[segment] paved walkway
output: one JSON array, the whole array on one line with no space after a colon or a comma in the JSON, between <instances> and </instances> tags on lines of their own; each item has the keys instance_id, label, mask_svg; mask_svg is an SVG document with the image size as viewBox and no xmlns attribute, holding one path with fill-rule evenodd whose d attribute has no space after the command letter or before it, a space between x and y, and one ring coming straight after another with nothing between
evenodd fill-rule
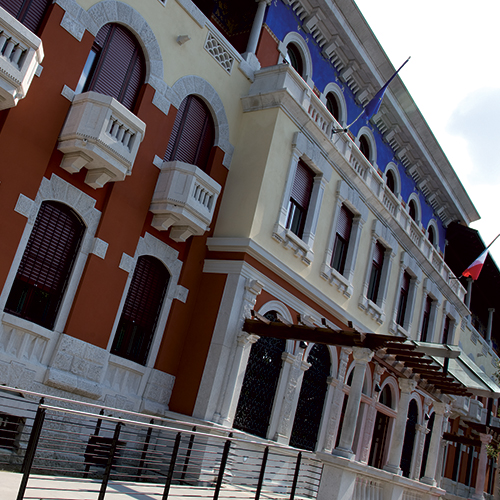
<instances>
[{"instance_id":1,"label":"paved walkway","mask_svg":"<svg viewBox=\"0 0 500 500\"><path fill-rule=\"evenodd\" d=\"M24 499L29 500L97 500L100 489L100 482L88 479L69 478L32 475L29 480ZM106 500L124 500L128 499L145 500L161 500L163 493L163 487L157 484L137 483L132 482L122 483L110 481L105 496ZM214 494L214 488L210 488L186 486L172 486L168 498L172 500L201 498L199 499L212 499ZM22 474L0 471L0 500L16 500ZM223 485L219 498L221 500L228 499L249 500L255 498L255 489ZM261 499L266 500L288 498L283 495L262 492Z\"/></svg>"}]
</instances>

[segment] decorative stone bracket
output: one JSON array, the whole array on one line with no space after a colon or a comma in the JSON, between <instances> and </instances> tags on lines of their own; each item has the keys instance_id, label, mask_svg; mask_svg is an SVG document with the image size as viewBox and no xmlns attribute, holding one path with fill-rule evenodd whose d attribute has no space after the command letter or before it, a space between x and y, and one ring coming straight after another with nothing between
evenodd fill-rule
<instances>
[{"instance_id":1,"label":"decorative stone bracket","mask_svg":"<svg viewBox=\"0 0 500 500\"><path fill-rule=\"evenodd\" d=\"M201 235L208 229L212 220L218 196L221 190L221 186L199 168L193 165L177 161L164 162L157 183L150 208L151 213L155 214L152 223L153 227L159 230L166 230L171 228L170 236L174 241L182 242L193 235Z\"/></svg>"},{"instance_id":2,"label":"decorative stone bracket","mask_svg":"<svg viewBox=\"0 0 500 500\"><path fill-rule=\"evenodd\" d=\"M84 166L88 171L85 182L93 188L103 187L107 182L122 181L127 175L131 175L132 169L139 146L144 137L146 125L130 111L112 97L93 92L86 92L75 97L60 135L58 149L65 154L60 166L71 173L79 172Z\"/></svg>"},{"instance_id":3,"label":"decorative stone bracket","mask_svg":"<svg viewBox=\"0 0 500 500\"><path fill-rule=\"evenodd\" d=\"M35 73L44 56L42 41L27 28L6 11L0 7L0 110L11 108L17 105L18 101L26 96Z\"/></svg>"}]
</instances>

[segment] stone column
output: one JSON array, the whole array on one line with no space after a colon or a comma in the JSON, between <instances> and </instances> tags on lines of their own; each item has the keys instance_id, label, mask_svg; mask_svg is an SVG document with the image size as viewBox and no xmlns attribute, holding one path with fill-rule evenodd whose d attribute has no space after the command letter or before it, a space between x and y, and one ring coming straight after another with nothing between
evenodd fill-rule
<instances>
[{"instance_id":1,"label":"stone column","mask_svg":"<svg viewBox=\"0 0 500 500\"><path fill-rule=\"evenodd\" d=\"M488 311L489 312L488 319L487 331L486 338L485 340L489 343L491 343L491 339L492 327L493 317L495 310L495 308L489 308Z\"/></svg>"},{"instance_id":2,"label":"stone column","mask_svg":"<svg viewBox=\"0 0 500 500\"><path fill-rule=\"evenodd\" d=\"M352 449L355 434L361 399L362 390L365 377L366 369L368 362L372 359L374 352L367 348L353 347L353 355L355 364L352 383L349 394L349 397L345 413L343 425L341 431L339 446L332 453L352 460L355 456Z\"/></svg>"},{"instance_id":3,"label":"stone column","mask_svg":"<svg viewBox=\"0 0 500 500\"><path fill-rule=\"evenodd\" d=\"M475 488L475 492L472 498L475 500L484 500L484 495L485 483L487 464L487 445L489 445L492 439L492 435L480 433L481 447L479 457L479 461L476 478Z\"/></svg>"},{"instance_id":4,"label":"stone column","mask_svg":"<svg viewBox=\"0 0 500 500\"><path fill-rule=\"evenodd\" d=\"M398 405L398 410L393 429L391 445L389 453L388 463L384 466L384 470L396 474L400 475L401 473L400 463L406 428L408 408L411 395L417 384L416 380L400 378L399 383L401 393Z\"/></svg>"},{"instance_id":5,"label":"stone column","mask_svg":"<svg viewBox=\"0 0 500 500\"><path fill-rule=\"evenodd\" d=\"M432 431L427 460L425 471L425 476L420 480L425 483L434 486L437 484L436 477L436 470L439 454L442 435L442 430L444 415L447 409L447 404L440 402L436 402L433 404L435 415Z\"/></svg>"},{"instance_id":6,"label":"stone column","mask_svg":"<svg viewBox=\"0 0 500 500\"><path fill-rule=\"evenodd\" d=\"M255 55L257 47L260 34L263 24L266 8L271 2L271 0L256 0L258 4L257 11L254 19L246 49L245 54L246 55L250 53Z\"/></svg>"},{"instance_id":7,"label":"stone column","mask_svg":"<svg viewBox=\"0 0 500 500\"><path fill-rule=\"evenodd\" d=\"M412 467L411 479L418 480L420 479L420 472L422 463L424 446L425 446L426 435L428 434L429 430L426 426L418 424L416 426L417 437L416 438L416 444L417 450L414 463Z\"/></svg>"},{"instance_id":8,"label":"stone column","mask_svg":"<svg viewBox=\"0 0 500 500\"><path fill-rule=\"evenodd\" d=\"M375 388L380 382L381 375L385 372L385 368L377 364L375 366L372 392L373 396L371 403L368 409L364 428L364 432L361 451L359 461L363 463L368 463L373 433L374 425L377 413L376 404L379 400L380 392L376 392Z\"/></svg>"},{"instance_id":9,"label":"stone column","mask_svg":"<svg viewBox=\"0 0 500 500\"><path fill-rule=\"evenodd\" d=\"M338 433L338 429L343 402L345 394L343 390L345 377L349 355L352 353L352 350L344 347L341 350L339 358L338 381L335 386L333 398L330 411L330 415L327 427L326 435L322 451L326 453L331 453L335 445Z\"/></svg>"}]
</instances>

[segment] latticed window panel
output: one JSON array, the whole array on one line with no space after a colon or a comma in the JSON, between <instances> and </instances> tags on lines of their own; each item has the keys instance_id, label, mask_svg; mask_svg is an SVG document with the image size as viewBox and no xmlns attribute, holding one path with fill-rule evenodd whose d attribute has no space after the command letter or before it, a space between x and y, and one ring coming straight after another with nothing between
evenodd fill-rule
<instances>
[{"instance_id":1,"label":"latticed window panel","mask_svg":"<svg viewBox=\"0 0 500 500\"><path fill-rule=\"evenodd\" d=\"M234 57L219 39L216 38L213 34L209 32L205 44L205 48L227 73L230 75L234 64Z\"/></svg>"},{"instance_id":2,"label":"latticed window panel","mask_svg":"<svg viewBox=\"0 0 500 500\"><path fill-rule=\"evenodd\" d=\"M282 364L282 354L285 349L285 341L266 337L261 337L252 347L247 366L234 421L234 427L254 435L265 438L269 424L274 399Z\"/></svg>"},{"instance_id":3,"label":"latticed window panel","mask_svg":"<svg viewBox=\"0 0 500 500\"><path fill-rule=\"evenodd\" d=\"M290 445L295 447L314 451L316 445L327 388L327 379L330 375L331 365L330 353L327 347L316 343L311 350L307 360L311 365L309 369L305 372L302 384L293 427L290 440Z\"/></svg>"}]
</instances>

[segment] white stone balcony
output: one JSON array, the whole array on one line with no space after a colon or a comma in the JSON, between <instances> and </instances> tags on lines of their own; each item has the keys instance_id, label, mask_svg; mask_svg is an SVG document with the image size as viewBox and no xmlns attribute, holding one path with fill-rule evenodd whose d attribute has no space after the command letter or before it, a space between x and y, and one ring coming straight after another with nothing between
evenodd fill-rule
<instances>
[{"instance_id":1,"label":"white stone balcony","mask_svg":"<svg viewBox=\"0 0 500 500\"><path fill-rule=\"evenodd\" d=\"M60 166L71 173L79 172L84 166L88 171L85 182L93 188L103 187L107 182L123 181L127 175L131 175L133 166L139 146L144 137L146 125L130 111L112 97L93 92L86 92L75 97L60 135L58 149L65 154Z\"/></svg>"},{"instance_id":2,"label":"white stone balcony","mask_svg":"<svg viewBox=\"0 0 500 500\"><path fill-rule=\"evenodd\" d=\"M176 241L182 242L191 236L203 234L209 227L212 220L217 200L221 187L218 183L196 166L177 161L164 162L161 171L155 190L150 210L154 215L152 226L160 230L166 230L171 228L170 237Z\"/></svg>"},{"instance_id":3,"label":"white stone balcony","mask_svg":"<svg viewBox=\"0 0 500 500\"><path fill-rule=\"evenodd\" d=\"M2 8L0 6L0 110L11 108L17 105L18 101L26 96L36 71L44 56L43 48L41 40L27 28Z\"/></svg>"}]
</instances>

